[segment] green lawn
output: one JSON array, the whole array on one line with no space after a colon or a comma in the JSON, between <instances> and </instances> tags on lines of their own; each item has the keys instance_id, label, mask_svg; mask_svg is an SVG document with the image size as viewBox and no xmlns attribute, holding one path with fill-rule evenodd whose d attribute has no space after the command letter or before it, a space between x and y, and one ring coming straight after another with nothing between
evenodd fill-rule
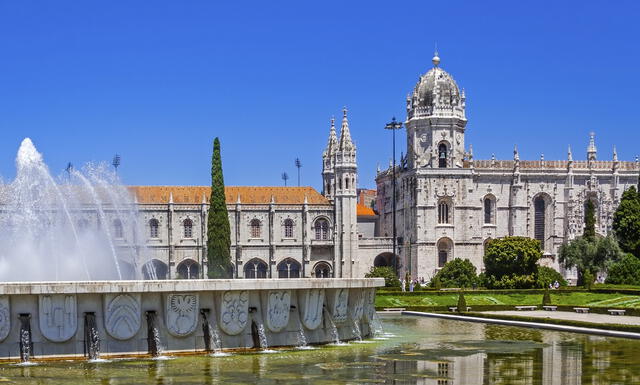
<instances>
[{"instance_id":1,"label":"green lawn","mask_svg":"<svg viewBox=\"0 0 640 385\"><path fill-rule=\"evenodd\" d=\"M611 293L576 292L552 292L551 297L553 305L568 306L609 307L640 308L640 296ZM458 298L458 293L444 294L436 294L426 293L422 295L394 295L381 293L376 296L376 307L398 307L421 306L456 306ZM540 305L542 301L542 294L538 293L532 294L481 294L465 293L466 304L470 306L477 305Z\"/></svg>"}]
</instances>

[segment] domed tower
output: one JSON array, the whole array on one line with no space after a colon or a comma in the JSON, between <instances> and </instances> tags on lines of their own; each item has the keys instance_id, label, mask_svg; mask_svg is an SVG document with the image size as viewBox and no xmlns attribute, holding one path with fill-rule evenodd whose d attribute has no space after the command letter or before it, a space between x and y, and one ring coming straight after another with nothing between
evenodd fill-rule
<instances>
[{"instance_id":1,"label":"domed tower","mask_svg":"<svg viewBox=\"0 0 640 385\"><path fill-rule=\"evenodd\" d=\"M427 73L421 76L411 96L407 98L407 120L405 124L407 131L407 147L409 167L416 168L422 167L441 168L461 167L465 155L464 138L464 133L467 121L465 115L465 97L464 90L461 91L451 75L439 67L440 59L436 51L432 60L434 66Z\"/></svg>"}]
</instances>

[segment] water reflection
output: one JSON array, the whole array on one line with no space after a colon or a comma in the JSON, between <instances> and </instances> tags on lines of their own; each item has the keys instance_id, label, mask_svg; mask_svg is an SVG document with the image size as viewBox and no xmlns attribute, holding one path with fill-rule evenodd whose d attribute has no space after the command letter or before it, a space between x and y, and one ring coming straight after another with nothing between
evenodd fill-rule
<instances>
[{"instance_id":1,"label":"water reflection","mask_svg":"<svg viewBox=\"0 0 640 385\"><path fill-rule=\"evenodd\" d=\"M433 385L527 384L560 385L595 384L629 384L640 383L640 341L620 339L424 318L397 318L383 320L386 332L394 334L395 338L368 344L352 344L305 351L293 349L280 351L275 354L246 353L225 357L196 356L182 357L166 361L142 360L114 360L102 363L65 362L43 363L28 368L0 364L0 382L8 381L19 384L89 384L110 385L133 384L294 384L332 385L339 384L381 384Z\"/></svg>"}]
</instances>

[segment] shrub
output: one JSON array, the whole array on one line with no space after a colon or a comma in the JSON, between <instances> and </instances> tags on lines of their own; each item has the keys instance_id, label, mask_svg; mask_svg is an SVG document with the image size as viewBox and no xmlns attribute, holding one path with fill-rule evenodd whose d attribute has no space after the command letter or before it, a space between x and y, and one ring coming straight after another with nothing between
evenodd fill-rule
<instances>
[{"instance_id":1,"label":"shrub","mask_svg":"<svg viewBox=\"0 0 640 385\"><path fill-rule=\"evenodd\" d=\"M430 284L434 289L439 290L442 288L442 284L439 277L437 275L431 280Z\"/></svg>"},{"instance_id":2,"label":"shrub","mask_svg":"<svg viewBox=\"0 0 640 385\"><path fill-rule=\"evenodd\" d=\"M498 279L494 276L486 276L486 285L488 288L499 289L526 289L533 288L536 284L536 279L535 274L525 275L518 275L515 274L511 275L505 275Z\"/></svg>"},{"instance_id":3,"label":"shrub","mask_svg":"<svg viewBox=\"0 0 640 385\"><path fill-rule=\"evenodd\" d=\"M548 289L544 291L542 302L542 306L547 306L552 304L551 298L550 296L549 289Z\"/></svg>"},{"instance_id":4,"label":"shrub","mask_svg":"<svg viewBox=\"0 0 640 385\"><path fill-rule=\"evenodd\" d=\"M466 312L467 308L466 300L464 296L464 292L460 292L457 304L457 311L461 313L464 312Z\"/></svg>"},{"instance_id":5,"label":"shrub","mask_svg":"<svg viewBox=\"0 0 640 385\"><path fill-rule=\"evenodd\" d=\"M541 288L548 288L550 284L554 284L557 280L561 286L566 286L567 283L563 276L559 272L552 268L544 266L538 266L538 272L537 276L536 287Z\"/></svg>"},{"instance_id":6,"label":"shrub","mask_svg":"<svg viewBox=\"0 0 640 385\"><path fill-rule=\"evenodd\" d=\"M631 254L626 254L622 259L614 263L610 266L606 280L606 284L617 284L636 285L640 285L640 260Z\"/></svg>"},{"instance_id":7,"label":"shrub","mask_svg":"<svg viewBox=\"0 0 640 385\"><path fill-rule=\"evenodd\" d=\"M486 276L493 276L499 280L504 276L523 276L535 274L537 271L537 262L542 256L540 241L525 237L512 236L493 240L488 244L484 259Z\"/></svg>"},{"instance_id":8,"label":"shrub","mask_svg":"<svg viewBox=\"0 0 640 385\"><path fill-rule=\"evenodd\" d=\"M582 278L583 285L585 289L590 290L592 286L594 281L594 277L592 273L588 270L583 273Z\"/></svg>"},{"instance_id":9,"label":"shrub","mask_svg":"<svg viewBox=\"0 0 640 385\"><path fill-rule=\"evenodd\" d=\"M372 267L369 273L364 276L367 278L385 278L385 287L393 287L400 288L401 284L394 271L392 267Z\"/></svg>"},{"instance_id":10,"label":"shrub","mask_svg":"<svg viewBox=\"0 0 640 385\"><path fill-rule=\"evenodd\" d=\"M445 264L441 270L436 275L432 281L432 286L436 280L440 282L443 287L453 287L468 288L474 286L477 282L476 267L467 259L455 258Z\"/></svg>"}]
</instances>

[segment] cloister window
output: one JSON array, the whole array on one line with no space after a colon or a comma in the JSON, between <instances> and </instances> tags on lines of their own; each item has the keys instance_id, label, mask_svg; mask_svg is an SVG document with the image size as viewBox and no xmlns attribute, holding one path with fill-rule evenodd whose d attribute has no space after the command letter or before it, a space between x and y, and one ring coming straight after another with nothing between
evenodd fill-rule
<instances>
[{"instance_id":1,"label":"cloister window","mask_svg":"<svg viewBox=\"0 0 640 385\"><path fill-rule=\"evenodd\" d=\"M438 162L439 168L446 168L447 166L447 161L448 153L446 144L443 143L439 145L438 150Z\"/></svg>"},{"instance_id":2,"label":"cloister window","mask_svg":"<svg viewBox=\"0 0 640 385\"><path fill-rule=\"evenodd\" d=\"M185 219L183 222L184 233L183 231L184 238L192 238L193 232L193 223L191 219Z\"/></svg>"},{"instance_id":3,"label":"cloister window","mask_svg":"<svg viewBox=\"0 0 640 385\"><path fill-rule=\"evenodd\" d=\"M314 227L315 231L315 239L318 240L325 240L329 239L329 225L327 220L323 219L318 219L315 223Z\"/></svg>"},{"instance_id":4,"label":"cloister window","mask_svg":"<svg viewBox=\"0 0 640 385\"><path fill-rule=\"evenodd\" d=\"M278 278L300 278L300 273L301 267L300 263L290 258L288 258L283 261L279 263L277 267L278 273Z\"/></svg>"},{"instance_id":5,"label":"cloister window","mask_svg":"<svg viewBox=\"0 0 640 385\"><path fill-rule=\"evenodd\" d=\"M260 238L261 236L261 224L260 220L256 219L252 219L250 223L250 232L251 238Z\"/></svg>"},{"instance_id":6,"label":"cloister window","mask_svg":"<svg viewBox=\"0 0 640 385\"><path fill-rule=\"evenodd\" d=\"M113 221L113 233L115 238L123 238L123 227L122 222L118 219L117 219Z\"/></svg>"},{"instance_id":7,"label":"cloister window","mask_svg":"<svg viewBox=\"0 0 640 385\"><path fill-rule=\"evenodd\" d=\"M438 223L441 224L449 224L450 222L450 210L449 203L445 201L441 201L438 205Z\"/></svg>"},{"instance_id":8,"label":"cloister window","mask_svg":"<svg viewBox=\"0 0 640 385\"><path fill-rule=\"evenodd\" d=\"M284 237L287 238L293 238L293 233L294 223L292 219L285 219L284 224Z\"/></svg>"},{"instance_id":9,"label":"cloister window","mask_svg":"<svg viewBox=\"0 0 640 385\"><path fill-rule=\"evenodd\" d=\"M541 242L542 247L544 247L545 237L545 219L546 205L545 201L543 197L540 196L534 199L534 238Z\"/></svg>"},{"instance_id":10,"label":"cloister window","mask_svg":"<svg viewBox=\"0 0 640 385\"><path fill-rule=\"evenodd\" d=\"M158 238L159 236L159 221L154 218L149 221L149 234L150 238Z\"/></svg>"},{"instance_id":11,"label":"cloister window","mask_svg":"<svg viewBox=\"0 0 640 385\"><path fill-rule=\"evenodd\" d=\"M495 224L495 216L494 214L495 204L494 200L490 197L486 197L484 200L484 223L487 224Z\"/></svg>"},{"instance_id":12,"label":"cloister window","mask_svg":"<svg viewBox=\"0 0 640 385\"><path fill-rule=\"evenodd\" d=\"M247 262L244 268L245 278L267 278L267 273L268 267L266 263L261 260L256 258L251 260Z\"/></svg>"}]
</instances>

